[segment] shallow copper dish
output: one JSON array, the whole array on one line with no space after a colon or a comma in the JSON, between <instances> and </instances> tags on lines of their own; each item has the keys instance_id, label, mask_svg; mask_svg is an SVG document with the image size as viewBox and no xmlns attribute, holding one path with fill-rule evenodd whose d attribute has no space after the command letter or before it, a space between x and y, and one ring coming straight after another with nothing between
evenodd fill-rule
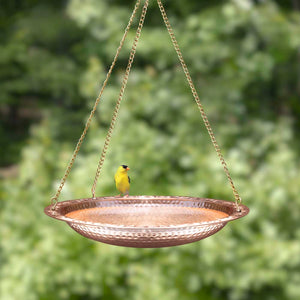
<instances>
[{"instance_id":1,"label":"shallow copper dish","mask_svg":"<svg viewBox=\"0 0 300 300\"><path fill-rule=\"evenodd\" d=\"M241 212L238 212L234 202L204 198L186 197L158 196L130 196L126 198L116 197L109 197L89 198L59 202L54 211L50 205L45 208L45 213L50 217L67 222L69 226L82 235L88 238L105 243L114 245L130 247L149 248L163 247L180 245L201 240L217 232L225 226L228 222L242 217L248 214L249 210L245 205L240 205Z\"/></svg>"}]
</instances>

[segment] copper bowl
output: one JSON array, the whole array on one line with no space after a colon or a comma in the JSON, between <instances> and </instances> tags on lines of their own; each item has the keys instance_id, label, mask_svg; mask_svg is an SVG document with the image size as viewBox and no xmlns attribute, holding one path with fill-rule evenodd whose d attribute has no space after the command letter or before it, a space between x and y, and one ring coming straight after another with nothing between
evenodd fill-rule
<instances>
[{"instance_id":1,"label":"copper bowl","mask_svg":"<svg viewBox=\"0 0 300 300\"><path fill-rule=\"evenodd\" d=\"M198 241L207 237L217 232L225 226L228 222L242 217L248 214L249 210L245 205L240 205L240 211L237 211L235 203L227 201L204 198L163 196L130 196L125 198L119 197L109 197L89 198L59 202L54 210L49 205L45 209L45 213L50 217L67 222L69 226L82 235L88 238L105 243L120 246L144 248L152 248L174 246Z\"/></svg>"}]
</instances>

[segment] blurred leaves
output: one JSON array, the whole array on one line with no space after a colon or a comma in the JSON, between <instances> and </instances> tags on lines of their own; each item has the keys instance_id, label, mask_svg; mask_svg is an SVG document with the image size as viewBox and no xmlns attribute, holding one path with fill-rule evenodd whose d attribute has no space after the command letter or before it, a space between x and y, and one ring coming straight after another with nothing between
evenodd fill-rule
<instances>
[{"instance_id":1,"label":"blurred leaves","mask_svg":"<svg viewBox=\"0 0 300 300\"><path fill-rule=\"evenodd\" d=\"M175 32L207 113L244 202L252 210L245 219L228 224L220 233L200 242L173 248L153 249L136 249L116 247L93 242L78 235L61 222L51 220L42 212L57 187L78 137L113 57L133 6L133 1L84 1L70 0L65 8L56 2L50 7L35 5L14 15L15 22L8 27L0 52L1 104L8 111L22 107L29 100L44 113L34 125L30 124L30 136L25 139L19 166L19 177L0 182L1 252L0 293L6 299L64 299L241 299L300 299L300 238L299 215L300 207L299 114L300 110L299 79L300 15L279 2L265 1L257 4L244 0L215 2L191 1L184 8L181 1L165 1ZM117 124L99 182L97 195L115 194L113 176L117 165L125 163L131 167L132 194L162 194L199 196L232 200L232 195L179 64L155 3L151 3ZM109 85L106 89L84 144L62 193L61 200L88 197L115 102L117 98L134 31L131 30ZM12 139L13 129L7 125L9 114L0 133L2 142ZM7 156L3 161L15 160Z\"/></svg>"}]
</instances>

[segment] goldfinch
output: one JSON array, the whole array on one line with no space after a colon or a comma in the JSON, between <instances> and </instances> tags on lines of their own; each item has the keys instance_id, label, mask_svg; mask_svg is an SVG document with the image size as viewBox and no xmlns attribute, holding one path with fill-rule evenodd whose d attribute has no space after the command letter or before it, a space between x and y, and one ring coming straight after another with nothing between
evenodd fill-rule
<instances>
[{"instance_id":1,"label":"goldfinch","mask_svg":"<svg viewBox=\"0 0 300 300\"><path fill-rule=\"evenodd\" d=\"M128 196L129 195L130 183L130 178L127 173L128 169L129 170L131 169L126 165L121 165L117 170L117 171L115 174L114 178L116 186L116 187L120 192L121 193L117 196L121 196L121 194Z\"/></svg>"}]
</instances>

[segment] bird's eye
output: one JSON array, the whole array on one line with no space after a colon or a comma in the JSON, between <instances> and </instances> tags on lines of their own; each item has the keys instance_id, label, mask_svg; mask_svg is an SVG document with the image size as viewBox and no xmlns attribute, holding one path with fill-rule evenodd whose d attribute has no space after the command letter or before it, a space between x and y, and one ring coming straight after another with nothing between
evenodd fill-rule
<instances>
[{"instance_id":1,"label":"bird's eye","mask_svg":"<svg viewBox=\"0 0 300 300\"><path fill-rule=\"evenodd\" d=\"M126 169L129 167L126 165L122 165L123 168Z\"/></svg>"}]
</instances>

